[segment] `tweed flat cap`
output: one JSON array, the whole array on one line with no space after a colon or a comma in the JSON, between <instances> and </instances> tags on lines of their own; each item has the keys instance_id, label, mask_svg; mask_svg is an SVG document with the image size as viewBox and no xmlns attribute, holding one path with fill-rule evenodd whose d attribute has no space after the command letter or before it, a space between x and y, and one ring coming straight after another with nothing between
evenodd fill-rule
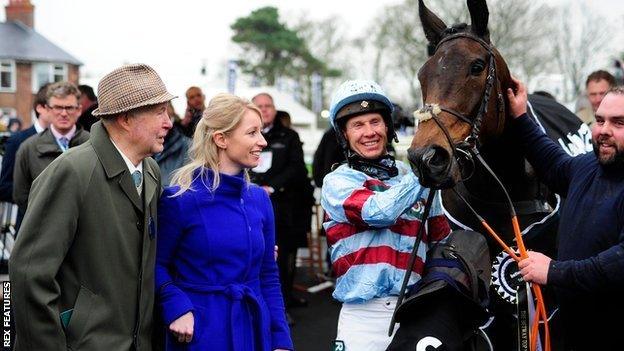
<instances>
[{"instance_id":1,"label":"tweed flat cap","mask_svg":"<svg viewBox=\"0 0 624 351\"><path fill-rule=\"evenodd\" d=\"M103 116L116 114L126 112L136 108L163 103L171 100L176 97L168 92L163 82L154 69L147 65L143 64L128 64L114 70L102 78L98 85L98 108L93 111L93 116Z\"/></svg>"}]
</instances>

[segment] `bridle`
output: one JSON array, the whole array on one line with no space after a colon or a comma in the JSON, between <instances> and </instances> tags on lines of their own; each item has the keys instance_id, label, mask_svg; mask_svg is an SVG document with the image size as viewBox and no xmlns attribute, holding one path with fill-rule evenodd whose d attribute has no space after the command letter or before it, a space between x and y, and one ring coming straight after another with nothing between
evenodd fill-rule
<instances>
[{"instance_id":1,"label":"bridle","mask_svg":"<svg viewBox=\"0 0 624 351\"><path fill-rule=\"evenodd\" d=\"M496 79L496 68L495 57L491 44L476 36L465 32L460 32L447 36L440 41L435 48L434 53L437 52L441 45L449 41L462 38L472 40L480 44L488 53L488 71L483 95L475 118L471 118L465 114L456 111L450 108L442 106L438 104L426 104L419 110L415 114L420 122L424 121L428 119L433 119L445 136L452 152L452 155L459 164L466 165L462 160L466 160L472 167L470 174L464 175L465 167L459 168L462 175L462 180L468 179L474 171L474 161L472 156L477 150L482 121L487 112L489 102ZM454 116L459 120L470 125L470 133L464 140L455 144L447 128L440 120L438 114L443 111ZM500 87L499 86L497 100L497 111L499 128L504 124L504 102ZM445 172L450 172L451 166L450 162Z\"/></svg>"}]
</instances>

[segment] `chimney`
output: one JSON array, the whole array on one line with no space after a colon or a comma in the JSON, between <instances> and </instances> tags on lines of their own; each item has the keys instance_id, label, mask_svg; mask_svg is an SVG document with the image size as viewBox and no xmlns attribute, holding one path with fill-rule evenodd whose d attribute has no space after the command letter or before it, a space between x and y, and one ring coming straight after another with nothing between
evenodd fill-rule
<instances>
[{"instance_id":1,"label":"chimney","mask_svg":"<svg viewBox=\"0 0 624 351\"><path fill-rule=\"evenodd\" d=\"M31 28L34 28L34 5L30 4L30 0L9 0L9 4L5 7L6 13L6 21L19 21Z\"/></svg>"}]
</instances>

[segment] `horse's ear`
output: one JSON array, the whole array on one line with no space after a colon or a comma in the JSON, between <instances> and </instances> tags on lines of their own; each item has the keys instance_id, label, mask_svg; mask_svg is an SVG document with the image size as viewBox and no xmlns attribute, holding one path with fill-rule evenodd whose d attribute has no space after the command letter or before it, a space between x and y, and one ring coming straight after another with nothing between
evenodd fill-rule
<instances>
[{"instance_id":1,"label":"horse's ear","mask_svg":"<svg viewBox=\"0 0 624 351\"><path fill-rule=\"evenodd\" d=\"M430 46L436 47L442 37L442 34L446 27L445 23L432 12L425 6L423 0L419 0L419 15L424 32L426 37L429 42Z\"/></svg>"},{"instance_id":2,"label":"horse's ear","mask_svg":"<svg viewBox=\"0 0 624 351\"><path fill-rule=\"evenodd\" d=\"M489 41L488 21L489 13L487 5L486 0L467 0L467 3L471 19L471 27L473 32L478 36Z\"/></svg>"}]
</instances>

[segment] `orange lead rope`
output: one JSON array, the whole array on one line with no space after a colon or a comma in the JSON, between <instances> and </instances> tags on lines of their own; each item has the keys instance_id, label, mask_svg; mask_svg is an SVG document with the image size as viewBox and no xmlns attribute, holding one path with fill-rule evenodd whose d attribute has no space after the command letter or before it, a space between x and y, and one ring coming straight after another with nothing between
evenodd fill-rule
<instances>
[{"instance_id":1,"label":"orange lead rope","mask_svg":"<svg viewBox=\"0 0 624 351\"><path fill-rule=\"evenodd\" d=\"M548 321L545 304L540 285L532 282L531 286L537 302L537 313L533 325L531 333L531 350L534 351L537 349L537 345L539 321L540 319L544 322L545 344L545 350L550 351L550 337ZM528 254L524 245L517 217L515 214L512 218L512 224L515 236L521 256L522 259L528 258Z\"/></svg>"},{"instance_id":2,"label":"orange lead rope","mask_svg":"<svg viewBox=\"0 0 624 351\"><path fill-rule=\"evenodd\" d=\"M512 208L512 226L514 231L514 235L520 252L520 258L515 253L500 237L490 226L483 217L479 215L463 196L455 188L451 188L454 192L467 206L471 212L475 215L482 225L494 240L502 247L505 252L517 262L528 257L527 251L523 241L517 217L511 203ZM537 284L531 283L532 290L536 300L537 306L530 336L530 349L533 351L537 350L539 325L540 319L544 325L544 351L551 351L550 342L550 333L548 323L548 318L544 299L541 291L541 287Z\"/></svg>"},{"instance_id":3,"label":"orange lead rope","mask_svg":"<svg viewBox=\"0 0 624 351\"><path fill-rule=\"evenodd\" d=\"M531 286L534 293L537 304L537 310L535 320L539 321L533 324L530 338L531 344L531 350L535 351L537 348L539 322L540 318L544 323L545 343L544 341L545 351L550 351L550 337L547 314L544 299L539 285L532 282ZM528 257L527 251L523 241L517 217L513 203L504 185L485 161L477 148L474 145L471 150L485 169L489 172L498 184L506 197L508 201L514 234L520 253L520 258L524 259ZM516 255L511 256L518 261Z\"/></svg>"}]
</instances>

